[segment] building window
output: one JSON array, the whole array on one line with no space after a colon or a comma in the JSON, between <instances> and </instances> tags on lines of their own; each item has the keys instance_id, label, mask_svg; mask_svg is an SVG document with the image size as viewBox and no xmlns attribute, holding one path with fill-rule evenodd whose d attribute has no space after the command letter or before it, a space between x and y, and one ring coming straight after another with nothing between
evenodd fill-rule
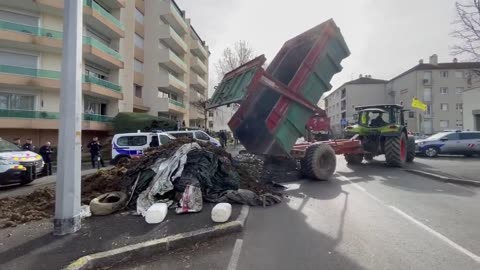
<instances>
[{"instance_id":1,"label":"building window","mask_svg":"<svg viewBox=\"0 0 480 270\"><path fill-rule=\"evenodd\" d=\"M341 97L342 99L346 97L346 88L345 88L341 90Z\"/></svg>"},{"instance_id":2,"label":"building window","mask_svg":"<svg viewBox=\"0 0 480 270\"><path fill-rule=\"evenodd\" d=\"M446 71L441 71L440 74L440 76L444 78L448 78L448 73L450 72Z\"/></svg>"},{"instance_id":3,"label":"building window","mask_svg":"<svg viewBox=\"0 0 480 270\"><path fill-rule=\"evenodd\" d=\"M94 115L106 115L106 110L107 104L97 100L91 100L87 98L85 98L84 101L84 113Z\"/></svg>"},{"instance_id":4,"label":"building window","mask_svg":"<svg viewBox=\"0 0 480 270\"><path fill-rule=\"evenodd\" d=\"M458 128L462 128L463 126L463 121L461 120L456 120L456 127Z\"/></svg>"},{"instance_id":5,"label":"building window","mask_svg":"<svg viewBox=\"0 0 480 270\"><path fill-rule=\"evenodd\" d=\"M447 93L448 95L448 88L446 87L441 87L440 90L440 94L446 95Z\"/></svg>"},{"instance_id":6,"label":"building window","mask_svg":"<svg viewBox=\"0 0 480 270\"><path fill-rule=\"evenodd\" d=\"M142 86L135 84L134 83L135 97L142 98Z\"/></svg>"},{"instance_id":7,"label":"building window","mask_svg":"<svg viewBox=\"0 0 480 270\"><path fill-rule=\"evenodd\" d=\"M449 121L447 120L440 120L440 127L446 129L444 128L448 128L449 126Z\"/></svg>"},{"instance_id":8,"label":"building window","mask_svg":"<svg viewBox=\"0 0 480 270\"><path fill-rule=\"evenodd\" d=\"M464 77L464 72L462 71L455 71L455 77L458 78L463 79Z\"/></svg>"},{"instance_id":9,"label":"building window","mask_svg":"<svg viewBox=\"0 0 480 270\"><path fill-rule=\"evenodd\" d=\"M136 59L134 59L134 70L137 72L143 72L143 62L140 61Z\"/></svg>"},{"instance_id":10,"label":"building window","mask_svg":"<svg viewBox=\"0 0 480 270\"><path fill-rule=\"evenodd\" d=\"M432 109L432 105L431 104L427 104L427 108L425 114L426 115L430 116L431 114Z\"/></svg>"},{"instance_id":11,"label":"building window","mask_svg":"<svg viewBox=\"0 0 480 270\"><path fill-rule=\"evenodd\" d=\"M462 94L464 90L464 88L462 87L457 87L456 90L456 94Z\"/></svg>"},{"instance_id":12,"label":"building window","mask_svg":"<svg viewBox=\"0 0 480 270\"><path fill-rule=\"evenodd\" d=\"M425 73L424 71L423 84L425 85L429 85L431 84L432 76L432 72L430 71L426 71Z\"/></svg>"},{"instance_id":13,"label":"building window","mask_svg":"<svg viewBox=\"0 0 480 270\"><path fill-rule=\"evenodd\" d=\"M431 92L431 88L424 88L423 95L423 100L426 102L430 102L431 100L432 93Z\"/></svg>"},{"instance_id":14,"label":"building window","mask_svg":"<svg viewBox=\"0 0 480 270\"><path fill-rule=\"evenodd\" d=\"M209 121L209 128L212 129L214 124L213 121Z\"/></svg>"},{"instance_id":15,"label":"building window","mask_svg":"<svg viewBox=\"0 0 480 270\"><path fill-rule=\"evenodd\" d=\"M34 109L34 104L35 98L34 96L5 93L0 93L0 109L3 110L24 110L33 111Z\"/></svg>"},{"instance_id":16,"label":"building window","mask_svg":"<svg viewBox=\"0 0 480 270\"><path fill-rule=\"evenodd\" d=\"M443 111L448 111L448 104L446 103L441 103L440 105L440 109Z\"/></svg>"},{"instance_id":17,"label":"building window","mask_svg":"<svg viewBox=\"0 0 480 270\"><path fill-rule=\"evenodd\" d=\"M136 21L142 24L144 23L144 14L142 12L135 8L135 17Z\"/></svg>"},{"instance_id":18,"label":"building window","mask_svg":"<svg viewBox=\"0 0 480 270\"><path fill-rule=\"evenodd\" d=\"M345 111L346 109L346 100L342 100L341 103L341 111Z\"/></svg>"},{"instance_id":19,"label":"building window","mask_svg":"<svg viewBox=\"0 0 480 270\"><path fill-rule=\"evenodd\" d=\"M456 110L458 111L462 111L463 109L463 104L461 103L457 103L456 106Z\"/></svg>"},{"instance_id":20,"label":"building window","mask_svg":"<svg viewBox=\"0 0 480 270\"><path fill-rule=\"evenodd\" d=\"M415 112L410 111L409 114L409 118L415 118Z\"/></svg>"},{"instance_id":21,"label":"building window","mask_svg":"<svg viewBox=\"0 0 480 270\"><path fill-rule=\"evenodd\" d=\"M143 49L144 47L144 38L136 33L134 35L134 43L136 47L141 48Z\"/></svg>"},{"instance_id":22,"label":"building window","mask_svg":"<svg viewBox=\"0 0 480 270\"><path fill-rule=\"evenodd\" d=\"M211 110L209 111L208 112L208 116L210 117L214 117L214 112L215 111Z\"/></svg>"}]
</instances>

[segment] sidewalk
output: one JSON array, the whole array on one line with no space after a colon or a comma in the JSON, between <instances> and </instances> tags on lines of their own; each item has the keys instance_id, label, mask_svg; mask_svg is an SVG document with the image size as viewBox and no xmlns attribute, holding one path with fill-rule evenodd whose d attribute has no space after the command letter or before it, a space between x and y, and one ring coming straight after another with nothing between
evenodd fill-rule
<instances>
[{"instance_id":1,"label":"sidewalk","mask_svg":"<svg viewBox=\"0 0 480 270\"><path fill-rule=\"evenodd\" d=\"M176 215L173 209L169 211L166 220L159 224L147 224L142 216L134 216L124 213L101 217L91 217L82 221L82 229L77 233L61 237L52 236L52 229L53 225L51 220L28 223L17 227L0 230L0 269L4 270L17 269L60 269L83 256L169 236L181 233L189 232L217 225L210 220L212 204L205 204L201 212L192 214ZM242 205L233 205L232 214L229 222L238 218ZM191 239L186 239L182 242L190 243Z\"/></svg>"}]
</instances>

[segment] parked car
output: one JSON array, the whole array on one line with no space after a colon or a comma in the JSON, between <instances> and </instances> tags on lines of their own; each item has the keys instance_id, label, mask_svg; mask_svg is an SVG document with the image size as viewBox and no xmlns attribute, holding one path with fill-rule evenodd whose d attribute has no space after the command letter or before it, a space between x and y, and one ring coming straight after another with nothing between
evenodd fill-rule
<instances>
[{"instance_id":1,"label":"parked car","mask_svg":"<svg viewBox=\"0 0 480 270\"><path fill-rule=\"evenodd\" d=\"M42 172L44 164L42 157L36 153L29 151L25 151L13 144L0 138L0 185L13 184L28 184L37 178Z\"/></svg>"},{"instance_id":2,"label":"parked car","mask_svg":"<svg viewBox=\"0 0 480 270\"><path fill-rule=\"evenodd\" d=\"M122 133L114 135L112 142L112 150L111 154L112 158L112 163L117 164L122 162L128 159L136 157L143 155L144 150L149 147L159 146L167 143L176 138L164 132L155 133L157 132L138 132L136 133Z\"/></svg>"},{"instance_id":3,"label":"parked car","mask_svg":"<svg viewBox=\"0 0 480 270\"><path fill-rule=\"evenodd\" d=\"M206 133L202 131L198 130L190 130L186 131L171 131L165 132L177 138L182 137L187 137L192 138L199 141L204 142L210 143L216 146L220 147L221 145L219 141Z\"/></svg>"},{"instance_id":4,"label":"parked car","mask_svg":"<svg viewBox=\"0 0 480 270\"><path fill-rule=\"evenodd\" d=\"M416 140L416 153L431 157L435 157L441 154L458 154L468 156L472 156L476 154L480 154L480 131L457 131L440 132L422 140Z\"/></svg>"}]
</instances>

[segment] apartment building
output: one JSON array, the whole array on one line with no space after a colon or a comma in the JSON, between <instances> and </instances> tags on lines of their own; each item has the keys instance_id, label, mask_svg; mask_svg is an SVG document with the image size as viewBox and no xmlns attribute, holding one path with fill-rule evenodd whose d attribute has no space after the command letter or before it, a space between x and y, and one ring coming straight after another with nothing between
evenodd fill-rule
<instances>
[{"instance_id":1,"label":"apartment building","mask_svg":"<svg viewBox=\"0 0 480 270\"><path fill-rule=\"evenodd\" d=\"M474 109L477 103L475 91L470 91L472 87L472 70L480 69L480 62L458 62L455 58L452 62L438 63L438 56L434 54L429 58L429 63L425 63L421 59L417 65L388 81L376 80L369 78L360 78L360 83L355 81L349 82L329 94L325 99L327 112L331 118L333 130L338 132L340 126L339 121L345 118L350 121L353 111L349 111L355 106L379 103L390 103L401 104L411 111L406 114L407 125L409 130L426 134L432 134L447 129L473 129L476 113L480 114L480 108ZM411 107L412 98L418 98L428 105L426 112ZM465 95L468 99L469 111L464 111ZM464 126L464 117L469 121L469 126ZM354 93L352 97L348 97L349 92ZM341 91L345 91L344 99ZM365 81L371 82L364 85Z\"/></svg>"},{"instance_id":2,"label":"apartment building","mask_svg":"<svg viewBox=\"0 0 480 270\"><path fill-rule=\"evenodd\" d=\"M387 102L392 103L403 104L406 109L411 109L407 118L408 128L413 131L428 134L432 134L447 129L463 129L463 104L462 97L465 90L471 86L471 82L468 78L468 75L472 69L480 68L480 62L458 62L455 58L452 62L442 63L438 63L438 56L434 54L429 58L429 63L425 63L421 59L417 65L397 76L388 82L386 86L386 97ZM426 112L411 108L411 101L415 97L427 104L427 108Z\"/></svg>"},{"instance_id":3,"label":"apartment building","mask_svg":"<svg viewBox=\"0 0 480 270\"><path fill-rule=\"evenodd\" d=\"M208 48L185 17L185 12L180 9L173 0L156 1L152 0L83 0L83 59L82 63L83 79L83 99L82 140L86 143L93 136L108 136L111 131L111 119L119 112L143 112L166 117L196 124L203 117L191 112L190 100L201 99L206 96L208 77ZM59 104L64 0L6 0L0 2L0 136L10 140L14 137L32 138L37 145L49 139L56 145L59 122Z\"/></svg>"},{"instance_id":4,"label":"apartment building","mask_svg":"<svg viewBox=\"0 0 480 270\"><path fill-rule=\"evenodd\" d=\"M331 128L334 134L341 135L344 125L342 128L342 118L347 122L343 123L354 123L353 116L355 113L355 106L358 106L374 104L381 104L385 103L385 88L386 80L375 79L368 75L363 76L361 74L359 78L348 82L331 92L323 98L324 102L324 107L331 121Z\"/></svg>"},{"instance_id":5,"label":"apartment building","mask_svg":"<svg viewBox=\"0 0 480 270\"><path fill-rule=\"evenodd\" d=\"M219 107L208 111L208 125L207 127L209 130L217 132L221 130L230 130L228 123L233 116L235 114L239 107L239 105L234 104L230 104L232 105Z\"/></svg>"}]
</instances>

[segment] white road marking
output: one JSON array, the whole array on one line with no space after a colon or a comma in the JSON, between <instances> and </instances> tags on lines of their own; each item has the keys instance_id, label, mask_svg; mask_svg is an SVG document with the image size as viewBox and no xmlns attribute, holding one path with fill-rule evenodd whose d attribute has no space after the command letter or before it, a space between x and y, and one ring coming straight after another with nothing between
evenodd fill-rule
<instances>
[{"instance_id":1,"label":"white road marking","mask_svg":"<svg viewBox=\"0 0 480 270\"><path fill-rule=\"evenodd\" d=\"M237 239L235 243L231 258L230 259L227 269L228 270L236 270L240 256L243 243L243 240L241 239Z\"/></svg>"},{"instance_id":2,"label":"white road marking","mask_svg":"<svg viewBox=\"0 0 480 270\"><path fill-rule=\"evenodd\" d=\"M446 183L448 184L455 187L471 192L472 192L472 189L467 188L463 186L458 185L453 183Z\"/></svg>"},{"instance_id":3,"label":"white road marking","mask_svg":"<svg viewBox=\"0 0 480 270\"><path fill-rule=\"evenodd\" d=\"M414 224L425 230L458 251L474 260L475 262L480 263L480 257L472 252L468 250L451 240L445 236L424 224L396 207L391 205L388 205L369 192L364 188L348 179L349 178L337 173L339 176L338 178L344 181L351 183L354 187L363 192L368 196L378 202L392 210L404 218L408 220Z\"/></svg>"},{"instance_id":4,"label":"white road marking","mask_svg":"<svg viewBox=\"0 0 480 270\"><path fill-rule=\"evenodd\" d=\"M395 207L390 205L389 207L402 216L413 223L422 228L443 241L455 249L471 258L478 263L480 263L480 257L468 250L459 245L440 233L434 230L421 222L410 216L401 210Z\"/></svg>"}]
</instances>

